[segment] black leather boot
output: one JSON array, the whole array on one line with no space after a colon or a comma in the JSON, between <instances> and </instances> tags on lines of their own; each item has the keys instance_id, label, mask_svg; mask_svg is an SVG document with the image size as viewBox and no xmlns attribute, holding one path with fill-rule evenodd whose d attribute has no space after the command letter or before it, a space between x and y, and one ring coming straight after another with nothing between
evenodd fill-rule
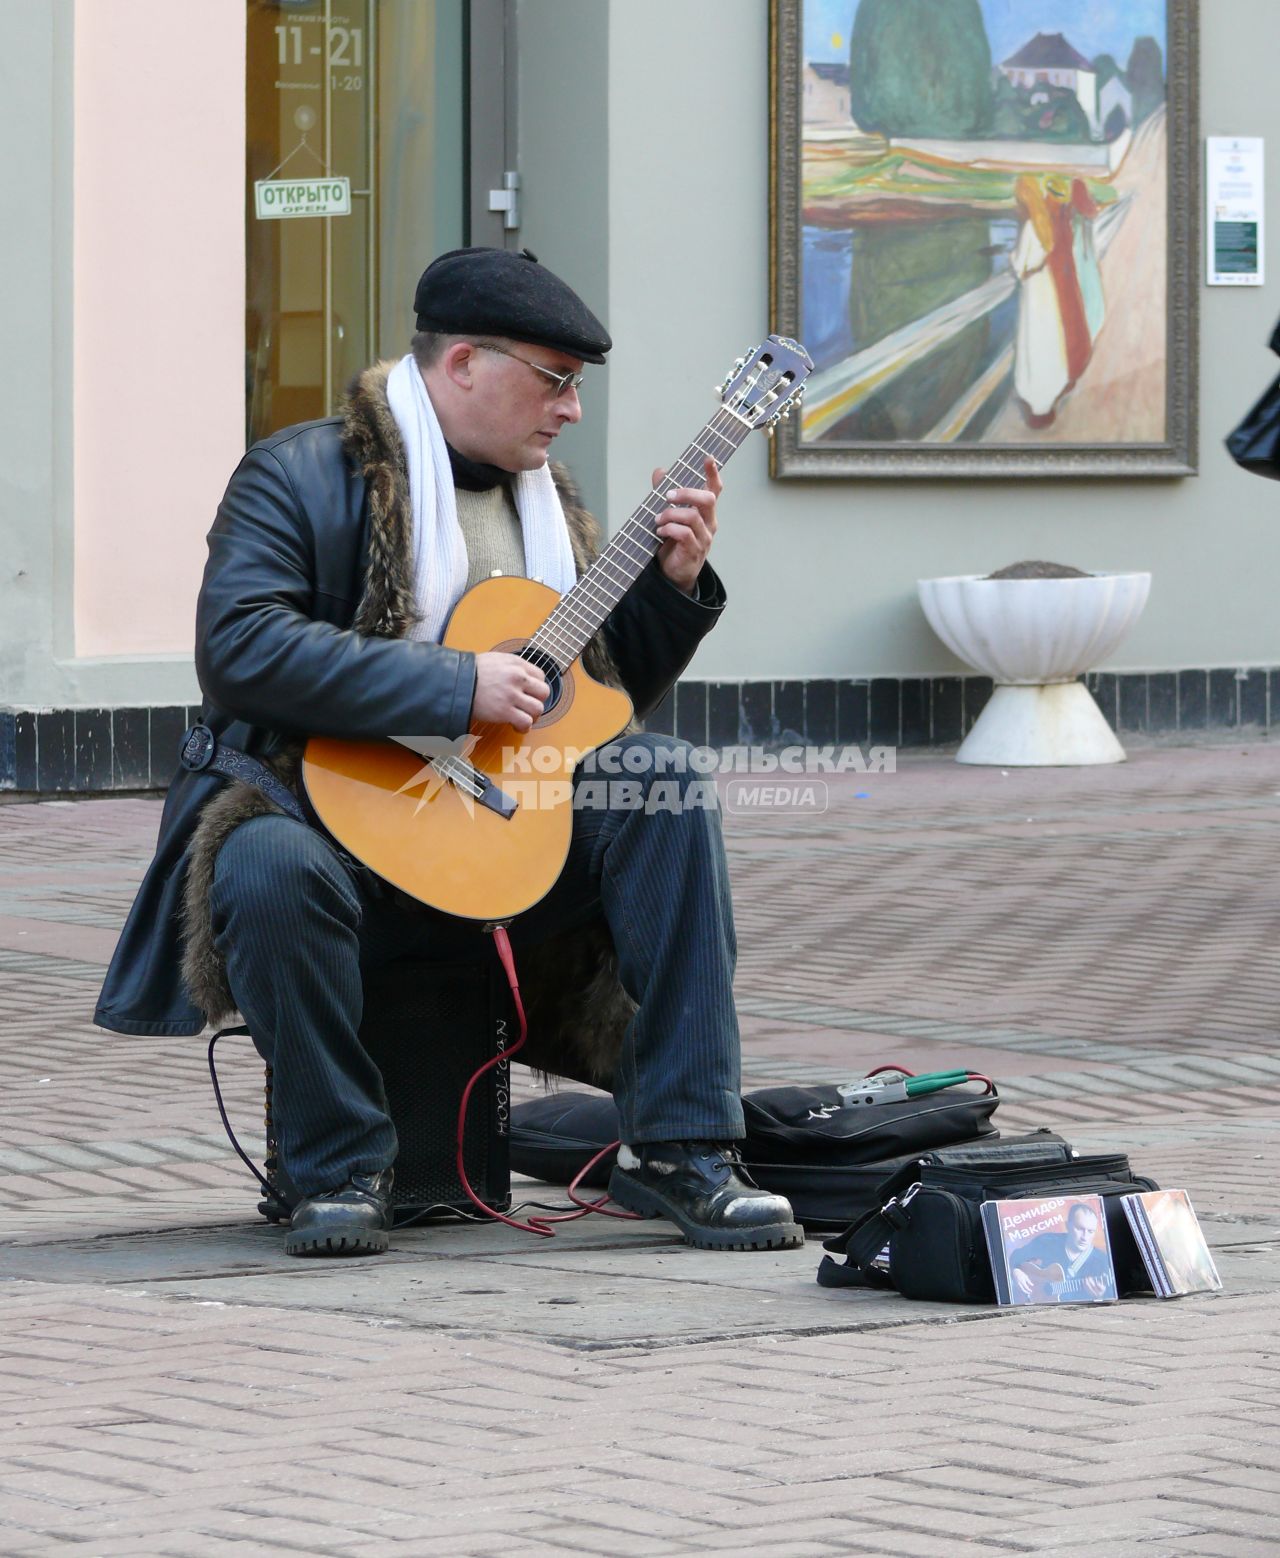
<instances>
[{"instance_id":1,"label":"black leather boot","mask_svg":"<svg viewBox=\"0 0 1280 1558\"><path fill-rule=\"evenodd\" d=\"M349 1256L382 1253L388 1248L391 1223L390 1195L394 1172L389 1168L374 1174L357 1174L339 1188L302 1199L293 1210L285 1240L285 1253L297 1256Z\"/></svg>"},{"instance_id":2,"label":"black leather boot","mask_svg":"<svg viewBox=\"0 0 1280 1558\"><path fill-rule=\"evenodd\" d=\"M801 1247L805 1237L786 1198L758 1188L743 1169L736 1147L705 1142L646 1143L634 1148L621 1146L609 1183L609 1194L620 1206L646 1217L664 1217L678 1225L688 1244L704 1249L784 1249Z\"/></svg>"}]
</instances>

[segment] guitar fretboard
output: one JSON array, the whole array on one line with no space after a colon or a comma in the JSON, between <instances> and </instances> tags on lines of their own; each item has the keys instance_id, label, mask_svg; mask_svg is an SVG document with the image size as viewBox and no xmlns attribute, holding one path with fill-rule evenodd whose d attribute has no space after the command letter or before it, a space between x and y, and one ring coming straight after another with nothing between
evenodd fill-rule
<instances>
[{"instance_id":1,"label":"guitar fretboard","mask_svg":"<svg viewBox=\"0 0 1280 1558\"><path fill-rule=\"evenodd\" d=\"M659 516L670 504L670 492L681 487L702 487L705 483L704 458L711 457L721 467L752 431L751 422L722 406L671 466L661 483L652 490L572 589L566 593L531 640L528 648L548 657L561 670L567 668L579 655L663 544L654 530Z\"/></svg>"}]
</instances>

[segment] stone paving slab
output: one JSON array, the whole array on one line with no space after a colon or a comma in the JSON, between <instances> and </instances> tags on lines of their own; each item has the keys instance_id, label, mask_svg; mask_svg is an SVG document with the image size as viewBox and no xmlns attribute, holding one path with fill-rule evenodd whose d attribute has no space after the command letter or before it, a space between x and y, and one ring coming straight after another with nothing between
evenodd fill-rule
<instances>
[{"instance_id":1,"label":"stone paving slab","mask_svg":"<svg viewBox=\"0 0 1280 1558\"><path fill-rule=\"evenodd\" d=\"M1119 768L1035 773L963 769L936 755L906 758L897 773L833 777L827 814L734 816L727 836L739 918L746 1085L841 1079L887 1059L922 1069L967 1062L998 1078L1007 1133L1049 1125L1086 1150L1123 1149L1162 1183L1190 1188L1227 1285L1217 1296L1030 1311L912 1304L888 1294L817 1289L818 1246L764 1257L692 1252L655 1224L570 1225L545 1244L505 1228L439 1227L398 1231L388 1258L336 1266L282 1260L279 1233L254 1217L255 1186L219 1139L201 1043L108 1037L88 1022L96 985L154 837L160 807L151 798L0 808L0 1518L0 1552L111 1553L592 1554L717 1552L924 1554L1268 1555L1279 1548L1280 1034L1275 949L1280 923L1280 749L1237 744L1136 750ZM228 1050L221 1067L229 1107L246 1142L257 1141L262 1076L249 1052Z\"/></svg>"}]
</instances>

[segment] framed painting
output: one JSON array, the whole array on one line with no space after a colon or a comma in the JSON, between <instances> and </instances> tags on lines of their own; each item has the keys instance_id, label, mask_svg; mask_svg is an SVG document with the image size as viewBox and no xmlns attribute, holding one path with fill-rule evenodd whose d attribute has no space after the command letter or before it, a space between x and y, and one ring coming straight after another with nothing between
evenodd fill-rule
<instances>
[{"instance_id":1,"label":"framed painting","mask_svg":"<svg viewBox=\"0 0 1280 1558\"><path fill-rule=\"evenodd\" d=\"M1196 472L1199 265L1198 0L771 0L771 280L774 329L804 343L816 363L802 406L773 439L772 471L778 477L1189 476Z\"/></svg>"}]
</instances>

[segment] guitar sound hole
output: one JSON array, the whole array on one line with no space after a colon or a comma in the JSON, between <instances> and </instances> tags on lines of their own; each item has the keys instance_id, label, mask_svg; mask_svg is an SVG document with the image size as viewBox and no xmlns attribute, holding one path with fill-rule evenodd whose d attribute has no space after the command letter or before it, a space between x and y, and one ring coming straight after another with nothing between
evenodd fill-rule
<instances>
[{"instance_id":1,"label":"guitar sound hole","mask_svg":"<svg viewBox=\"0 0 1280 1558\"><path fill-rule=\"evenodd\" d=\"M562 675L559 667L550 655L529 644L519 652L521 657L541 671L549 687L549 694L543 709L544 715L551 712L559 702L563 691Z\"/></svg>"}]
</instances>

